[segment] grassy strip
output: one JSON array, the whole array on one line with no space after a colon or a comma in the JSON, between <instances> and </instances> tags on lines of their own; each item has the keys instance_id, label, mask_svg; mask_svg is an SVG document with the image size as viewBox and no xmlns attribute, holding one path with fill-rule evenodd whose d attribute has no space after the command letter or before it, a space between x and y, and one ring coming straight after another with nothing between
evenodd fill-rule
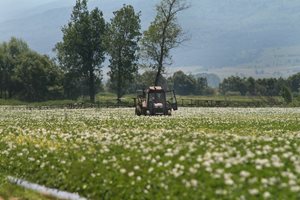
<instances>
[{"instance_id":1,"label":"grassy strip","mask_svg":"<svg viewBox=\"0 0 300 200\"><path fill-rule=\"evenodd\" d=\"M259 107L279 105L285 105L282 97L278 97L240 96L195 96L191 95L189 96L177 96L178 104L181 106L193 106L208 107L220 106L224 107L228 106L243 107ZM91 107L88 97L82 97L76 100L54 100L42 102L25 102L17 100L11 99L8 100L0 99L0 105L15 105L13 106L22 105L32 107L48 106L51 107L63 107L73 105L85 107ZM121 100L121 104L118 104L115 94L111 93L99 93L96 97L96 102L93 106L102 107L113 107L118 106L131 107L134 103L133 99L137 96L134 94L125 95ZM220 101L215 105L215 103L210 101ZM211 102L206 103L205 101L209 101Z\"/></svg>"},{"instance_id":2,"label":"grassy strip","mask_svg":"<svg viewBox=\"0 0 300 200\"><path fill-rule=\"evenodd\" d=\"M30 190L25 189L19 186L7 183L6 183L0 186L0 199L8 200L12 199L25 200L57 200L56 198L48 197L49 196L44 196L38 193L34 192Z\"/></svg>"}]
</instances>

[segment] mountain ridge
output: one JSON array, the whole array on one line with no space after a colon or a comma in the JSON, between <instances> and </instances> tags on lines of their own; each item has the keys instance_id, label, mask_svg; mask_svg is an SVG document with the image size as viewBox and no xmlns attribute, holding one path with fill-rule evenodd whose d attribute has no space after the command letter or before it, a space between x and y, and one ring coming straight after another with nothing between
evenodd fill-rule
<instances>
[{"instance_id":1,"label":"mountain ridge","mask_svg":"<svg viewBox=\"0 0 300 200\"><path fill-rule=\"evenodd\" d=\"M177 49L173 51L173 55L174 61L173 66L195 66L199 68L220 68L229 67L238 69L243 67L264 68L276 67L274 60L280 57L286 57L286 59L280 59L281 66L300 66L300 19L300 12L300 1L266 0L251 0L242 2L237 0L225 0L221 1L213 0L190 0L191 7L187 11L183 11L178 17L180 23L185 31L192 36L190 40ZM31 9L18 18L0 23L0 40L6 41L12 36L20 37L27 41L31 47L41 53L49 54L53 56L52 50L55 44L62 39L61 27L67 23L71 15L73 1L52 1ZM107 21L113 16L112 12L117 9L121 8L124 3L133 5L137 11L141 11L142 26L145 30L155 16L155 4L160 1L136 0L126 0L122 1L110 0L99 1L95 0L89 2L89 9L97 6L102 10ZM290 57L291 51L294 56Z\"/></svg>"}]
</instances>

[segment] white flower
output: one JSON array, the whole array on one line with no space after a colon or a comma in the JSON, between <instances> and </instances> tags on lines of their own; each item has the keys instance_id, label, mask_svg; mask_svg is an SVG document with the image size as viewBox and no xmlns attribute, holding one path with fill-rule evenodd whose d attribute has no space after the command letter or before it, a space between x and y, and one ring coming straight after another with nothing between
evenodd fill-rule
<instances>
[{"instance_id":1,"label":"white flower","mask_svg":"<svg viewBox=\"0 0 300 200\"><path fill-rule=\"evenodd\" d=\"M228 185L233 185L234 183L235 182L231 179L229 178L225 180L225 184Z\"/></svg>"},{"instance_id":2,"label":"white flower","mask_svg":"<svg viewBox=\"0 0 300 200\"><path fill-rule=\"evenodd\" d=\"M263 193L264 200L265 199L267 199L271 197L271 194L267 191Z\"/></svg>"},{"instance_id":3,"label":"white flower","mask_svg":"<svg viewBox=\"0 0 300 200\"><path fill-rule=\"evenodd\" d=\"M180 156L179 160L182 161L186 160L185 159L185 156Z\"/></svg>"},{"instance_id":4,"label":"white flower","mask_svg":"<svg viewBox=\"0 0 300 200\"><path fill-rule=\"evenodd\" d=\"M227 195L228 192L226 190L222 189L218 189L214 192L218 195Z\"/></svg>"},{"instance_id":5,"label":"white flower","mask_svg":"<svg viewBox=\"0 0 300 200\"><path fill-rule=\"evenodd\" d=\"M35 159L31 157L29 157L28 160L31 161L35 161Z\"/></svg>"},{"instance_id":6,"label":"white flower","mask_svg":"<svg viewBox=\"0 0 300 200\"><path fill-rule=\"evenodd\" d=\"M104 159L102 162L103 164L107 164L108 162L108 161Z\"/></svg>"},{"instance_id":7,"label":"white flower","mask_svg":"<svg viewBox=\"0 0 300 200\"><path fill-rule=\"evenodd\" d=\"M293 192L299 192L300 190L300 186L293 186L289 189Z\"/></svg>"},{"instance_id":8,"label":"white flower","mask_svg":"<svg viewBox=\"0 0 300 200\"><path fill-rule=\"evenodd\" d=\"M151 166L148 170L149 173L153 172L154 170L153 166L152 168Z\"/></svg>"},{"instance_id":9,"label":"white flower","mask_svg":"<svg viewBox=\"0 0 300 200\"><path fill-rule=\"evenodd\" d=\"M197 171L198 170L192 167L191 168L190 166L189 171L191 174L195 174Z\"/></svg>"},{"instance_id":10,"label":"white flower","mask_svg":"<svg viewBox=\"0 0 300 200\"><path fill-rule=\"evenodd\" d=\"M134 172L129 172L128 175L130 177L134 176Z\"/></svg>"},{"instance_id":11,"label":"white flower","mask_svg":"<svg viewBox=\"0 0 300 200\"><path fill-rule=\"evenodd\" d=\"M250 173L246 171L241 171L240 174L240 176L246 178L250 176Z\"/></svg>"},{"instance_id":12,"label":"white flower","mask_svg":"<svg viewBox=\"0 0 300 200\"><path fill-rule=\"evenodd\" d=\"M250 189L248 190L249 194L253 195L257 195L259 192L259 190L255 188L254 189Z\"/></svg>"},{"instance_id":13,"label":"white flower","mask_svg":"<svg viewBox=\"0 0 300 200\"><path fill-rule=\"evenodd\" d=\"M197 187L198 183L198 181L194 179L191 180L191 184L193 187Z\"/></svg>"}]
</instances>

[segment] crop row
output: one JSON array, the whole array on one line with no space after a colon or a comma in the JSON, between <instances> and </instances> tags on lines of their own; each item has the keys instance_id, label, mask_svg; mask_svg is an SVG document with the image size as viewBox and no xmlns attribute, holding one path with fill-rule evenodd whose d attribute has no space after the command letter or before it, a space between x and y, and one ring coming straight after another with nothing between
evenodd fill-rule
<instances>
[{"instance_id":1,"label":"crop row","mask_svg":"<svg viewBox=\"0 0 300 200\"><path fill-rule=\"evenodd\" d=\"M183 108L169 117L135 117L133 109L38 110L12 110L1 108L0 123L0 165L3 175L13 176L51 187L77 193L90 199L258 199L300 199L300 109L266 108Z\"/></svg>"}]
</instances>

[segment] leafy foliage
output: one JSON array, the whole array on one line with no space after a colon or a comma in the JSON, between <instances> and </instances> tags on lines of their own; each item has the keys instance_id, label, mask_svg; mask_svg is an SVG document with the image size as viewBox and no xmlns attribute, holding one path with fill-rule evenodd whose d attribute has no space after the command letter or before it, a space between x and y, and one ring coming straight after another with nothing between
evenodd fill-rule
<instances>
[{"instance_id":1,"label":"leafy foliage","mask_svg":"<svg viewBox=\"0 0 300 200\"><path fill-rule=\"evenodd\" d=\"M288 79L291 90L291 91L296 92L300 92L300 73L296 73L298 74L295 74L289 77Z\"/></svg>"},{"instance_id":2,"label":"leafy foliage","mask_svg":"<svg viewBox=\"0 0 300 200\"><path fill-rule=\"evenodd\" d=\"M34 52L29 52L22 55L21 59L17 66L16 66L14 79L16 83L18 94L20 98L29 101L39 101L54 98L58 99L61 98L63 92L62 83L62 71L58 69L58 67L46 56L42 56Z\"/></svg>"},{"instance_id":3,"label":"leafy foliage","mask_svg":"<svg viewBox=\"0 0 300 200\"><path fill-rule=\"evenodd\" d=\"M16 66L20 61L22 53L23 54L30 51L27 44L23 41L23 40L12 37L8 43L4 42L5 43L0 44L0 77L1 83L0 87L1 93L1 97L3 96L6 98L11 98L16 89L16 86L13 77L15 74L15 70Z\"/></svg>"},{"instance_id":4,"label":"leafy foliage","mask_svg":"<svg viewBox=\"0 0 300 200\"><path fill-rule=\"evenodd\" d=\"M283 87L290 87L290 79L284 80L286 79L278 78L280 79L272 78L267 78L259 79L255 80L255 79L251 77L247 78L243 78L236 76L230 76L232 77L225 78L221 84L220 85L220 91L223 95L229 92L237 92L243 96L247 95L251 95L272 96L280 96L282 91Z\"/></svg>"},{"instance_id":5,"label":"leafy foliage","mask_svg":"<svg viewBox=\"0 0 300 200\"><path fill-rule=\"evenodd\" d=\"M18 97L21 99L29 101L38 101L56 98L61 98L62 94L62 89L61 84L63 77L62 73L52 60L51 60L46 56L42 56L28 48L27 43L22 40L14 38L11 38L9 42L0 44L0 96L5 98Z\"/></svg>"},{"instance_id":6,"label":"leafy foliage","mask_svg":"<svg viewBox=\"0 0 300 200\"><path fill-rule=\"evenodd\" d=\"M181 71L178 71L174 73L172 77L168 79L171 83L171 87L172 89L173 87L176 92L176 94L183 95L211 95L213 91L214 90L209 89L206 78L200 77L197 78L192 75L186 75L185 73Z\"/></svg>"},{"instance_id":7,"label":"leafy foliage","mask_svg":"<svg viewBox=\"0 0 300 200\"><path fill-rule=\"evenodd\" d=\"M291 103L293 100L293 96L291 91L287 86L283 86L281 93L282 93L282 97L283 97L286 103Z\"/></svg>"}]
</instances>

